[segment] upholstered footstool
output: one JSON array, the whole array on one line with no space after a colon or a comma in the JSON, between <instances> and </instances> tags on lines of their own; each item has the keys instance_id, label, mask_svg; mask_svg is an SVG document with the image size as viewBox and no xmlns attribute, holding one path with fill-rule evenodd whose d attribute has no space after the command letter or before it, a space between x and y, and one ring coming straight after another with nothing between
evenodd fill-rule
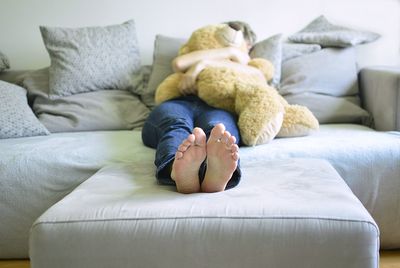
<instances>
[{"instance_id":1,"label":"upholstered footstool","mask_svg":"<svg viewBox=\"0 0 400 268\"><path fill-rule=\"evenodd\" d=\"M30 241L30 255L32 268L72 267L76 268L125 267L224 267L331 268L378 268L379 232L374 221L338 174L327 161L315 159L288 159L268 162L263 166L244 166L242 182L238 187L224 192L208 194L202 193L186 195L177 193L173 187L157 185L153 176L154 170L153 166L125 165L105 167L44 213L32 226Z\"/></svg>"}]
</instances>

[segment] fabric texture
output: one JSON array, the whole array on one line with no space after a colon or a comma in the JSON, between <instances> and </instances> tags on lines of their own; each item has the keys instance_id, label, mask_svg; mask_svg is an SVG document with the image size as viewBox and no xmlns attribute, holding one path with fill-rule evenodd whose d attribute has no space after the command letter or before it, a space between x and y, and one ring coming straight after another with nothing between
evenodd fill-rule
<instances>
[{"instance_id":1,"label":"fabric texture","mask_svg":"<svg viewBox=\"0 0 400 268\"><path fill-rule=\"evenodd\" d=\"M292 59L287 61L283 64L281 85L279 91L291 104L297 104L307 106L321 123L358 123L371 124L370 118L368 113L360 107L357 72L354 47L344 49L330 48L326 48L320 51Z\"/></svg>"},{"instance_id":2,"label":"fabric texture","mask_svg":"<svg viewBox=\"0 0 400 268\"><path fill-rule=\"evenodd\" d=\"M320 50L321 50L321 46L317 44L309 44L289 43L285 42L284 44L283 42L282 53L282 62L284 62L293 58L316 52Z\"/></svg>"},{"instance_id":3,"label":"fabric texture","mask_svg":"<svg viewBox=\"0 0 400 268\"><path fill-rule=\"evenodd\" d=\"M26 89L6 82L0 81L0 139L9 138L15 138L31 136L45 135L49 134L48 130L43 126L35 116L28 104L26 93Z\"/></svg>"},{"instance_id":4,"label":"fabric texture","mask_svg":"<svg viewBox=\"0 0 400 268\"><path fill-rule=\"evenodd\" d=\"M123 24L100 27L68 28L62 28L41 26L40 28L43 40L51 59L51 64L49 72L49 83L50 87L49 96L53 98L87 92L101 90L118 89L122 90L128 88L131 84L131 75L140 68L140 56L134 21L131 20Z\"/></svg>"},{"instance_id":5,"label":"fabric texture","mask_svg":"<svg viewBox=\"0 0 400 268\"><path fill-rule=\"evenodd\" d=\"M347 47L370 42L374 41L380 37L379 34L368 31L364 31L351 29L346 27L335 25L331 23L327 20L325 16L321 15L310 23L303 29L299 32L292 35L288 38L290 41L300 43L319 44L324 47Z\"/></svg>"},{"instance_id":6,"label":"fabric texture","mask_svg":"<svg viewBox=\"0 0 400 268\"><path fill-rule=\"evenodd\" d=\"M271 82L272 86L276 87L279 85L281 77L282 52L282 46L283 34L277 34L255 44L250 52L250 58L263 58L269 60L273 64L274 68L274 75Z\"/></svg>"},{"instance_id":7,"label":"fabric texture","mask_svg":"<svg viewBox=\"0 0 400 268\"><path fill-rule=\"evenodd\" d=\"M0 51L0 72L4 71L5 70L10 68L10 66L8 58Z\"/></svg>"},{"instance_id":8,"label":"fabric texture","mask_svg":"<svg viewBox=\"0 0 400 268\"><path fill-rule=\"evenodd\" d=\"M155 92L160 83L168 76L173 73L172 64L171 66L173 60L178 54L180 47L184 44L186 40L182 38L177 38L160 35L157 35L155 39L153 57L153 61L152 70L149 79L147 89L141 97L143 102L149 107L154 107L155 103L154 98Z\"/></svg>"},{"instance_id":9,"label":"fabric texture","mask_svg":"<svg viewBox=\"0 0 400 268\"><path fill-rule=\"evenodd\" d=\"M145 120L149 113L149 109L140 101L139 97L126 90L102 90L91 92L76 94L70 96L54 99L48 98L49 86L49 68L44 68L25 75L23 82L24 87L28 88L28 94L33 110L40 120L48 129L51 132L89 131L102 130L122 130L131 129L143 126ZM140 80L134 77L131 80L137 82L130 87L135 89L140 87Z\"/></svg>"}]
</instances>

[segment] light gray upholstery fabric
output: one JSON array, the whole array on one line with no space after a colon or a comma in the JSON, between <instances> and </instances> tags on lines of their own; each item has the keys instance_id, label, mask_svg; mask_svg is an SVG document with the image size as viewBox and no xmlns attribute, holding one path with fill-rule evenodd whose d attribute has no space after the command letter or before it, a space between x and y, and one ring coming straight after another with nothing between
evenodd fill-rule
<instances>
[{"instance_id":1,"label":"light gray upholstery fabric","mask_svg":"<svg viewBox=\"0 0 400 268\"><path fill-rule=\"evenodd\" d=\"M0 166L4 168L0 174L0 212L2 217L0 223L0 258L28 258L28 239L30 226L41 214L101 168L111 163L128 163L134 165L137 176L149 183L155 183L154 150L143 145L140 130L132 131L111 131L56 133L49 136L18 139L0 139ZM240 153L244 181L248 178L247 167L264 167L267 160L295 157L305 157L327 159L334 167L378 223L381 233L381 248L400 248L400 209L399 205L400 201L400 167L399 163L400 153L400 134L377 132L361 125L351 125L333 124L320 126L320 131L315 134L304 137L275 139L268 144L254 147L242 147ZM129 195L133 197L142 193L131 191ZM167 186L166 191L171 191Z\"/></svg>"},{"instance_id":2,"label":"light gray upholstery fabric","mask_svg":"<svg viewBox=\"0 0 400 268\"><path fill-rule=\"evenodd\" d=\"M292 59L287 61L283 64L281 85L279 91L291 104L305 105L312 111L320 123L360 123L371 124L368 113L359 106L360 103L358 93L358 82L354 48L350 47L345 49L327 48L317 52Z\"/></svg>"},{"instance_id":3,"label":"light gray upholstery fabric","mask_svg":"<svg viewBox=\"0 0 400 268\"><path fill-rule=\"evenodd\" d=\"M319 44L324 47L343 47L352 46L365 43L374 41L380 37L379 34L368 31L364 31L351 29L346 27L335 25L330 22L322 15L315 19L303 29L299 32L292 35L288 38L290 41L300 43Z\"/></svg>"},{"instance_id":4,"label":"light gray upholstery fabric","mask_svg":"<svg viewBox=\"0 0 400 268\"><path fill-rule=\"evenodd\" d=\"M245 167L247 177L234 189L214 194L204 193L185 195L176 192L173 186L160 186L155 183L152 172L140 171L138 165L111 165L102 169L82 184L74 191L43 214L33 225L30 240L30 257L33 267L49 268L54 267L126 267L128 263L138 267L217 267L221 268L266 267L299 268L314 267L335 268L339 267L354 268L378 268L379 232L375 222L328 161L313 159L294 159L267 161L262 165Z\"/></svg>"},{"instance_id":5,"label":"light gray upholstery fabric","mask_svg":"<svg viewBox=\"0 0 400 268\"><path fill-rule=\"evenodd\" d=\"M40 27L44 43L49 53L51 61L49 76L50 91L49 94L53 99L59 96L68 96L74 94L100 90L117 89L126 89L131 85L131 75L140 68L140 56L134 21L132 20L122 24L100 27L68 28L47 27L43 26Z\"/></svg>"},{"instance_id":6,"label":"light gray upholstery fabric","mask_svg":"<svg viewBox=\"0 0 400 268\"><path fill-rule=\"evenodd\" d=\"M15 85L6 82L0 81L0 139L9 138L15 138L31 136L45 135L49 134L48 130L38 121L28 104L26 93L25 89Z\"/></svg>"},{"instance_id":7,"label":"light gray upholstery fabric","mask_svg":"<svg viewBox=\"0 0 400 268\"><path fill-rule=\"evenodd\" d=\"M360 70L360 82L362 89L362 96L365 107L371 114L374 120L375 129L383 131L391 131L395 130L400 131L400 66L396 67L371 67Z\"/></svg>"},{"instance_id":8,"label":"light gray upholstery fabric","mask_svg":"<svg viewBox=\"0 0 400 268\"><path fill-rule=\"evenodd\" d=\"M126 90L101 90L93 92L81 93L55 99L48 98L49 87L48 83L49 74L48 67L26 74L22 84L28 89L28 94L33 110L40 120L47 128L51 132L89 131L102 130L125 130L143 126L145 120L150 112L148 108L140 101L139 97ZM136 84L131 86L133 88L139 88L140 81L137 79ZM138 76L141 76L139 72Z\"/></svg>"},{"instance_id":9,"label":"light gray upholstery fabric","mask_svg":"<svg viewBox=\"0 0 400 268\"><path fill-rule=\"evenodd\" d=\"M10 66L8 58L0 51L0 72L2 72L2 71L10 68Z\"/></svg>"},{"instance_id":10,"label":"light gray upholstery fabric","mask_svg":"<svg viewBox=\"0 0 400 268\"><path fill-rule=\"evenodd\" d=\"M172 64L173 59L178 55L179 48L184 44L186 40L182 38L177 38L160 35L157 35L155 39L153 57L153 62L152 69L148 83L146 91L141 97L143 102L149 107L155 107L154 95L157 88L162 81L169 75L173 73Z\"/></svg>"},{"instance_id":11,"label":"light gray upholstery fabric","mask_svg":"<svg viewBox=\"0 0 400 268\"><path fill-rule=\"evenodd\" d=\"M321 50L321 46L317 44L307 44L287 43L283 43L282 52L282 62L304 55L316 52L317 51Z\"/></svg>"},{"instance_id":12,"label":"light gray upholstery fabric","mask_svg":"<svg viewBox=\"0 0 400 268\"><path fill-rule=\"evenodd\" d=\"M253 47L250 53L250 58L263 58L269 60L273 64L274 68L274 75L271 82L272 86L276 87L279 85L281 77L282 52L282 46L283 34L278 34L256 43Z\"/></svg>"}]
</instances>

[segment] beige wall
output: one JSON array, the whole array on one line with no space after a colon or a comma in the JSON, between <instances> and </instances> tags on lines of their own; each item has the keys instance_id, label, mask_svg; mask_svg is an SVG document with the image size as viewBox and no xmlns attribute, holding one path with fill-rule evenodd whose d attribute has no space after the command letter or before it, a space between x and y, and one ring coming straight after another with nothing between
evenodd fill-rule
<instances>
[{"instance_id":1,"label":"beige wall","mask_svg":"<svg viewBox=\"0 0 400 268\"><path fill-rule=\"evenodd\" d=\"M281 32L287 35L299 30L318 15L324 14L333 22L351 27L379 32L383 36L380 40L372 44L365 45L358 47L359 61L360 66L373 65L400 65L400 0L256 0L121 0L0 0L0 50L9 56L13 69L27 69L43 67L49 65L49 58L42 42L38 26L42 25L72 27L114 24L122 22L131 18L135 19L142 53L143 63L151 64L154 36L158 33L179 37L186 37L195 28L206 24L235 19L248 21L255 29L260 39L266 38L270 35Z\"/></svg>"}]
</instances>

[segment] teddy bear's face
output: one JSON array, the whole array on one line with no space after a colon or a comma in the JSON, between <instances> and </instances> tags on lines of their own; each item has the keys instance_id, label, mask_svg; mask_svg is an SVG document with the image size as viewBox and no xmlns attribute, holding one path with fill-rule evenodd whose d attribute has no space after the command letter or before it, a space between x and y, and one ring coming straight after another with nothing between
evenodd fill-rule
<instances>
[{"instance_id":1,"label":"teddy bear's face","mask_svg":"<svg viewBox=\"0 0 400 268\"><path fill-rule=\"evenodd\" d=\"M230 27L226 24L218 24L216 25L209 25L201 28L193 32L191 36L185 45L181 47L179 55L186 54L195 51L202 50L219 48L231 46L240 48L247 53L247 45L244 39L242 31L238 31Z\"/></svg>"}]
</instances>

